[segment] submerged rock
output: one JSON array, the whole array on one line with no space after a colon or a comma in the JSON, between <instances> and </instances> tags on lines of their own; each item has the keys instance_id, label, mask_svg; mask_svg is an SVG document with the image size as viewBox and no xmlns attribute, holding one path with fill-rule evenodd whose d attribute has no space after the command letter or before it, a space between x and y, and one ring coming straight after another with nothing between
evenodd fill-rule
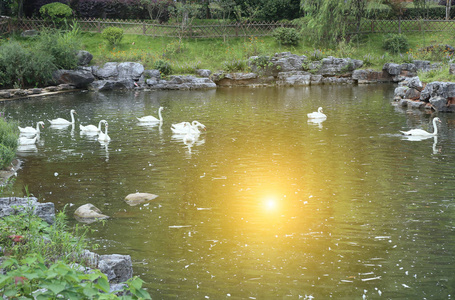
<instances>
[{"instance_id":1,"label":"submerged rock","mask_svg":"<svg viewBox=\"0 0 455 300\"><path fill-rule=\"evenodd\" d=\"M91 204L87 204L80 206L74 213L76 220L86 223L91 223L98 220L105 219L109 218L110 217L103 214L102 214L100 210L93 205Z\"/></svg>"},{"instance_id":2,"label":"submerged rock","mask_svg":"<svg viewBox=\"0 0 455 300\"><path fill-rule=\"evenodd\" d=\"M158 196L158 195L147 193L132 193L134 194L130 194L125 197L125 202L131 206L135 206L142 203L156 199Z\"/></svg>"}]
</instances>

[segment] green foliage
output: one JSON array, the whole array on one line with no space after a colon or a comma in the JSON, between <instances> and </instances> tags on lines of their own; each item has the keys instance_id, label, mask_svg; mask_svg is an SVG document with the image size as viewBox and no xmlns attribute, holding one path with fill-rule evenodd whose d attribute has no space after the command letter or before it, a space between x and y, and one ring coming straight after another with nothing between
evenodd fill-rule
<instances>
[{"instance_id":1,"label":"green foliage","mask_svg":"<svg viewBox=\"0 0 455 300\"><path fill-rule=\"evenodd\" d=\"M15 157L18 144L18 139L19 135L17 122L13 121L8 121L1 116L0 117L0 169L4 169L4 168L9 166Z\"/></svg>"},{"instance_id":2,"label":"green foliage","mask_svg":"<svg viewBox=\"0 0 455 300\"><path fill-rule=\"evenodd\" d=\"M276 28L273 32L272 35L279 44L286 45L290 45L294 46L298 45L298 44L300 37L298 32L295 28L279 27L280 28Z\"/></svg>"},{"instance_id":3,"label":"green foliage","mask_svg":"<svg viewBox=\"0 0 455 300\"><path fill-rule=\"evenodd\" d=\"M60 25L64 24L67 20L67 19L71 17L73 13L71 8L67 5L59 2L54 2L42 6L39 11L42 16L45 20L53 22L55 24Z\"/></svg>"},{"instance_id":4,"label":"green foliage","mask_svg":"<svg viewBox=\"0 0 455 300\"><path fill-rule=\"evenodd\" d=\"M383 47L385 50L395 54L405 52L409 49L409 44L407 39L405 35L399 34L386 34L388 35L384 36L383 43Z\"/></svg>"},{"instance_id":5,"label":"green foliage","mask_svg":"<svg viewBox=\"0 0 455 300\"><path fill-rule=\"evenodd\" d=\"M418 75L420 80L423 82L432 82L436 81L449 82L454 82L455 80L455 75L449 73L449 66L445 66L447 67L442 67L440 68L427 71L418 71Z\"/></svg>"},{"instance_id":6,"label":"green foliage","mask_svg":"<svg viewBox=\"0 0 455 300\"><path fill-rule=\"evenodd\" d=\"M322 60L325 56L323 51L319 49L314 49L307 58L308 58L309 61L318 61Z\"/></svg>"},{"instance_id":7,"label":"green foliage","mask_svg":"<svg viewBox=\"0 0 455 300\"><path fill-rule=\"evenodd\" d=\"M447 45L442 44L438 44L436 45L432 45L418 49L417 52L419 59L426 60L442 62L448 62L453 58L455 54L453 48L452 48Z\"/></svg>"},{"instance_id":8,"label":"green foliage","mask_svg":"<svg viewBox=\"0 0 455 300\"><path fill-rule=\"evenodd\" d=\"M248 42L244 42L243 49L243 53L245 57L246 58L263 54L265 51L265 45L263 40L260 40L256 37L249 37Z\"/></svg>"},{"instance_id":9,"label":"green foliage","mask_svg":"<svg viewBox=\"0 0 455 300\"><path fill-rule=\"evenodd\" d=\"M248 69L248 66L246 61L233 58L233 59L223 62L222 67L223 70L229 72L235 72L244 71Z\"/></svg>"},{"instance_id":10,"label":"green foliage","mask_svg":"<svg viewBox=\"0 0 455 300\"><path fill-rule=\"evenodd\" d=\"M2 268L7 271L6 275L0 275L0 293L7 297L17 299L55 299L59 298L68 299L120 299L113 293L109 292L110 286L106 275L102 273L98 270L94 270L86 274L76 266L67 264L61 261L48 265L40 254L31 254L19 259L12 257L2 263ZM122 290L130 292L132 296L122 296L121 299L151 299L150 295L142 288L143 281L136 277L126 281L127 287Z\"/></svg>"},{"instance_id":11,"label":"green foliage","mask_svg":"<svg viewBox=\"0 0 455 300\"><path fill-rule=\"evenodd\" d=\"M164 50L163 57L172 57L179 54L184 52L186 49L187 48L185 43L177 41L175 41L166 45L165 49Z\"/></svg>"},{"instance_id":12,"label":"green foliage","mask_svg":"<svg viewBox=\"0 0 455 300\"><path fill-rule=\"evenodd\" d=\"M162 75L169 75L172 73L172 69L170 63L164 60L157 60L154 64L153 68L159 70Z\"/></svg>"},{"instance_id":13,"label":"green foliage","mask_svg":"<svg viewBox=\"0 0 455 300\"><path fill-rule=\"evenodd\" d=\"M77 52L80 48L79 31L78 27L73 27L73 30L69 31L63 31L50 29L42 31L37 40L36 49L49 54L53 57L55 67L59 69L74 69L77 65Z\"/></svg>"},{"instance_id":14,"label":"green foliage","mask_svg":"<svg viewBox=\"0 0 455 300\"><path fill-rule=\"evenodd\" d=\"M123 30L120 28L111 26L106 28L102 31L102 35L103 39L107 41L110 46L115 46L119 44L123 38Z\"/></svg>"},{"instance_id":15,"label":"green foliage","mask_svg":"<svg viewBox=\"0 0 455 300\"><path fill-rule=\"evenodd\" d=\"M199 70L201 62L200 61L196 61L194 62L185 62L174 65L173 72L177 73L178 74L194 74L198 68Z\"/></svg>"}]
</instances>

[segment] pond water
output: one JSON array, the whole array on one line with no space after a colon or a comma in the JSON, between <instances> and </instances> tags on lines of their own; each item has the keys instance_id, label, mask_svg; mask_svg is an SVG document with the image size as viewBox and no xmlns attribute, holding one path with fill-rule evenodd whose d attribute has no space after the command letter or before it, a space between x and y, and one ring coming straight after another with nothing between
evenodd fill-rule
<instances>
[{"instance_id":1,"label":"pond water","mask_svg":"<svg viewBox=\"0 0 455 300\"><path fill-rule=\"evenodd\" d=\"M47 122L37 147L17 153L26 162L19 172L13 188L14 194L23 196L25 188L43 202L54 202L59 210L68 204L66 211L71 219L76 207L90 202L111 217L105 224L93 223L90 239L101 246L97 253L131 254L136 275L140 276L154 299L409 299L453 299L455 291L454 259L455 245L455 209L453 200L455 189L455 117L451 114L438 115L442 120L439 137L416 141L404 140L398 131L414 128L429 129L431 115L419 110L406 111L391 104L394 85L369 85L365 86L324 86L289 88L229 88L205 91L78 93L0 103L7 117L18 120L21 126L34 126L39 119ZM208 128L191 148L171 134L171 123L197 120ZM100 119L108 120L111 142L106 145L79 133L79 124L97 124ZM47 119L62 117L69 119L69 109L76 109L76 127L60 130L49 128ZM130 207L123 198L133 192L146 192L159 195L158 199L146 204ZM156 115L159 106L164 106L162 126L140 126L135 117ZM316 110L321 105L328 117L323 123L309 123L306 114Z\"/></svg>"}]
</instances>

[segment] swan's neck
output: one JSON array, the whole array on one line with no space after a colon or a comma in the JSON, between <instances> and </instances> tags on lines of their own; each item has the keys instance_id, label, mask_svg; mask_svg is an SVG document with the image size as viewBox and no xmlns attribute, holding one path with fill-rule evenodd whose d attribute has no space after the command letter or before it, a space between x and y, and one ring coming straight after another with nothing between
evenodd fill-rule
<instances>
[{"instance_id":1,"label":"swan's neck","mask_svg":"<svg viewBox=\"0 0 455 300\"><path fill-rule=\"evenodd\" d=\"M74 112L71 112L71 123L75 124L73 123L75 123Z\"/></svg>"},{"instance_id":2,"label":"swan's neck","mask_svg":"<svg viewBox=\"0 0 455 300\"><path fill-rule=\"evenodd\" d=\"M107 138L108 132L108 126L105 126L105 138Z\"/></svg>"},{"instance_id":3,"label":"swan's neck","mask_svg":"<svg viewBox=\"0 0 455 300\"><path fill-rule=\"evenodd\" d=\"M161 111L163 110L159 109L158 113L160 122L162 122L163 121Z\"/></svg>"},{"instance_id":4,"label":"swan's neck","mask_svg":"<svg viewBox=\"0 0 455 300\"><path fill-rule=\"evenodd\" d=\"M101 127L102 121L100 121L98 127L98 131L101 132Z\"/></svg>"},{"instance_id":5,"label":"swan's neck","mask_svg":"<svg viewBox=\"0 0 455 300\"><path fill-rule=\"evenodd\" d=\"M41 124L38 122L36 126L36 131L39 132L40 132L39 125Z\"/></svg>"},{"instance_id":6,"label":"swan's neck","mask_svg":"<svg viewBox=\"0 0 455 300\"><path fill-rule=\"evenodd\" d=\"M436 135L438 134L438 131L437 122L434 118L433 123L434 130L433 134Z\"/></svg>"}]
</instances>

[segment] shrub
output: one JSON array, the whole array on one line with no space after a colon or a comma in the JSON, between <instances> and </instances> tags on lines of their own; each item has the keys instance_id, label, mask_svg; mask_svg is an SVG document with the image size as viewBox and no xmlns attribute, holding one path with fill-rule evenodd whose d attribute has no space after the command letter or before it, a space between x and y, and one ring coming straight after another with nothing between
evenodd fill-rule
<instances>
[{"instance_id":1,"label":"shrub","mask_svg":"<svg viewBox=\"0 0 455 300\"><path fill-rule=\"evenodd\" d=\"M67 19L71 17L73 13L72 9L67 5L59 2L54 2L42 6L39 11L42 16L45 20L50 21L57 25L61 25L65 23Z\"/></svg>"},{"instance_id":2,"label":"shrub","mask_svg":"<svg viewBox=\"0 0 455 300\"><path fill-rule=\"evenodd\" d=\"M4 118L0 116L0 169L4 169L4 168L8 167L15 157L18 144L18 136L19 136L16 122L7 122Z\"/></svg>"},{"instance_id":3,"label":"shrub","mask_svg":"<svg viewBox=\"0 0 455 300\"><path fill-rule=\"evenodd\" d=\"M123 30L120 28L111 26L106 28L102 31L102 38L106 40L110 46L114 46L119 44L123 38Z\"/></svg>"},{"instance_id":4,"label":"shrub","mask_svg":"<svg viewBox=\"0 0 455 300\"><path fill-rule=\"evenodd\" d=\"M280 28L276 28L273 32L272 35L276 41L280 44L285 45L289 45L294 46L298 45L298 44L300 37L298 32L295 28L279 27Z\"/></svg>"},{"instance_id":5,"label":"shrub","mask_svg":"<svg viewBox=\"0 0 455 300\"><path fill-rule=\"evenodd\" d=\"M53 57L55 68L62 69L74 69L77 65L77 52L80 48L80 42L78 37L79 33L78 27L74 26L72 31L63 31L48 29L50 30L43 30L38 37L36 49L48 53Z\"/></svg>"},{"instance_id":6,"label":"shrub","mask_svg":"<svg viewBox=\"0 0 455 300\"><path fill-rule=\"evenodd\" d=\"M406 52L409 48L409 44L407 39L406 36L399 34L386 34L383 40L383 48L388 51L395 54L403 52Z\"/></svg>"},{"instance_id":7,"label":"shrub","mask_svg":"<svg viewBox=\"0 0 455 300\"><path fill-rule=\"evenodd\" d=\"M172 73L172 69L170 63L166 61L162 60L159 60L154 63L153 68L159 70L161 74L166 75L168 75Z\"/></svg>"},{"instance_id":8,"label":"shrub","mask_svg":"<svg viewBox=\"0 0 455 300\"><path fill-rule=\"evenodd\" d=\"M233 58L232 60L223 62L222 67L223 65L223 70L230 72L243 71L247 69L248 68L247 63L245 60L241 60Z\"/></svg>"}]
</instances>

